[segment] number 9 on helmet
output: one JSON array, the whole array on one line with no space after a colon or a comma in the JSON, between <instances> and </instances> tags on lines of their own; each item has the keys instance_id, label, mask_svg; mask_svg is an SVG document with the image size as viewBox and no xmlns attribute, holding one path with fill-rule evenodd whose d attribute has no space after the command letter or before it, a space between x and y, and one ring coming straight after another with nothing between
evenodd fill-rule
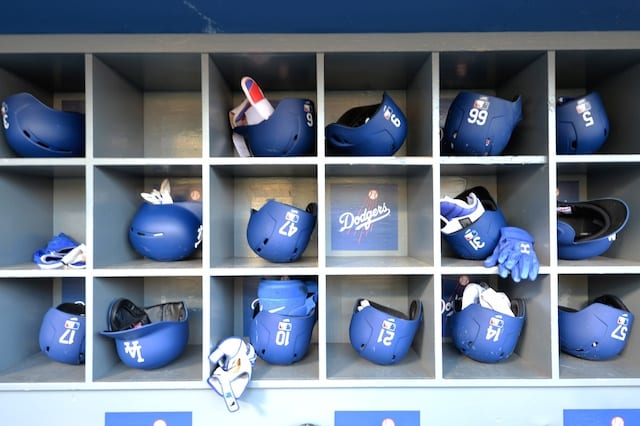
<instances>
[{"instance_id":1,"label":"number 9 on helmet","mask_svg":"<svg viewBox=\"0 0 640 426\"><path fill-rule=\"evenodd\" d=\"M315 115L314 104L310 99L286 98L278 102L273 113L269 118L257 124L236 126L233 131L244 137L253 156L260 157L284 157L309 155L313 153L316 145Z\"/></svg>"}]
</instances>

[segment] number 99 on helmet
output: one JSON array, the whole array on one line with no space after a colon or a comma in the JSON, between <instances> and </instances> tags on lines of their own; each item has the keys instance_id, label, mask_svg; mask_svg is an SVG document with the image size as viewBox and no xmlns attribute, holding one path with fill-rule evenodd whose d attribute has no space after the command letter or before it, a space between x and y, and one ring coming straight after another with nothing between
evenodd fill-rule
<instances>
[{"instance_id":1,"label":"number 99 on helmet","mask_svg":"<svg viewBox=\"0 0 640 426\"><path fill-rule=\"evenodd\" d=\"M520 96L516 97L512 102L498 97L469 92L460 92L454 99L449 108L444 127L442 152L448 153L477 156L491 156L500 155L507 146L513 131L522 118L522 100Z\"/></svg>"},{"instance_id":2,"label":"number 99 on helmet","mask_svg":"<svg viewBox=\"0 0 640 426\"><path fill-rule=\"evenodd\" d=\"M408 315L366 299L358 299L355 303L349 328L349 335L351 346L360 356L376 364L389 365L398 363L405 357L423 320L423 310L422 303L416 299L411 302Z\"/></svg>"}]
</instances>

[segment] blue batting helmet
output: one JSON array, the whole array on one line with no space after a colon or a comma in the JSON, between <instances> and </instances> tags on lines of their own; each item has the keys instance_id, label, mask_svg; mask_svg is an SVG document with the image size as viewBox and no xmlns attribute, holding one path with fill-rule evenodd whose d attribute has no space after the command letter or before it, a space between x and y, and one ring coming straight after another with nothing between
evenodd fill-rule
<instances>
[{"instance_id":1,"label":"blue batting helmet","mask_svg":"<svg viewBox=\"0 0 640 426\"><path fill-rule=\"evenodd\" d=\"M511 310L515 316L510 315L482 306L478 303L472 303L460 310L455 311L451 318L452 340L458 350L470 358L480 362L491 363L502 361L511 356L518 342L525 319L525 304L523 299L512 299L511 304Z\"/></svg>"},{"instance_id":2,"label":"blue batting helmet","mask_svg":"<svg viewBox=\"0 0 640 426\"><path fill-rule=\"evenodd\" d=\"M558 319L560 346L562 351L577 357L590 360L605 360L613 358L620 354L626 345L628 335L631 331L634 316L619 298L613 295L603 295L595 299L584 308L577 310L559 305Z\"/></svg>"},{"instance_id":3,"label":"blue batting helmet","mask_svg":"<svg viewBox=\"0 0 640 426\"><path fill-rule=\"evenodd\" d=\"M278 263L298 261L308 244L312 233L315 228L317 216L317 207L316 203L310 203L304 211L295 207L270 199L258 211L252 208L247 228L247 239L250 247L257 255L271 262Z\"/></svg>"},{"instance_id":4,"label":"blue batting helmet","mask_svg":"<svg viewBox=\"0 0 640 426\"><path fill-rule=\"evenodd\" d=\"M252 154L258 157L284 157L309 155L313 153L316 145L315 110L313 102L307 99L291 98L286 98L276 103L274 112L268 119L253 125L237 126L232 130L244 137Z\"/></svg>"},{"instance_id":5,"label":"blue batting helmet","mask_svg":"<svg viewBox=\"0 0 640 426\"><path fill-rule=\"evenodd\" d=\"M62 111L53 109L43 104L32 95L27 93L19 93L6 98L2 103L2 109L3 127L6 139L9 145L15 152L24 157L78 157L84 155L85 143L85 116L79 113Z\"/></svg>"},{"instance_id":6,"label":"blue batting helmet","mask_svg":"<svg viewBox=\"0 0 640 426\"><path fill-rule=\"evenodd\" d=\"M110 306L108 310L108 330L99 332L103 335L114 339L118 355L122 362L129 367L147 370L163 367L178 358L187 346L189 334L188 319L188 310L183 302L168 302L144 308L140 308L127 299L117 299Z\"/></svg>"},{"instance_id":7,"label":"blue batting helmet","mask_svg":"<svg viewBox=\"0 0 640 426\"><path fill-rule=\"evenodd\" d=\"M454 99L450 107L445 121L443 139L443 152L465 155L488 156L500 155L506 147L513 131L522 118L522 101L520 96L516 97L513 102L498 97L468 92L460 92Z\"/></svg>"},{"instance_id":8,"label":"blue batting helmet","mask_svg":"<svg viewBox=\"0 0 640 426\"><path fill-rule=\"evenodd\" d=\"M62 363L73 364L80 364L84 363L85 357L85 305L81 302L63 303L54 308L50 308L45 315L42 322L39 334L39 344L42 352L46 354L48 358Z\"/></svg>"},{"instance_id":9,"label":"blue batting helmet","mask_svg":"<svg viewBox=\"0 0 640 426\"><path fill-rule=\"evenodd\" d=\"M201 241L202 213L202 204L197 202L188 202L184 201L171 204L158 204L142 203L132 220L129 230L129 239L132 246L140 254L155 261L175 261L185 259L193 253Z\"/></svg>"},{"instance_id":10,"label":"blue batting helmet","mask_svg":"<svg viewBox=\"0 0 640 426\"><path fill-rule=\"evenodd\" d=\"M597 91L579 98L559 97L556 111L556 149L558 154L590 154L601 148L609 135L609 121L602 101Z\"/></svg>"},{"instance_id":11,"label":"blue batting helmet","mask_svg":"<svg viewBox=\"0 0 640 426\"><path fill-rule=\"evenodd\" d=\"M500 237L500 230L507 225L505 218L486 188L478 186L465 191L454 198L466 200L468 195L472 193L479 199L485 211L479 217L469 216L469 220L465 223L461 224L458 230L447 234L443 233L443 237L458 257L465 259L478 260L487 258L492 253L499 241Z\"/></svg>"},{"instance_id":12,"label":"blue batting helmet","mask_svg":"<svg viewBox=\"0 0 640 426\"><path fill-rule=\"evenodd\" d=\"M390 96L385 92L381 103L373 105L355 107L345 112L336 123L329 124L325 130L326 138L330 146L338 155L359 156L390 156L397 152L403 144L407 133L407 121L403 112Z\"/></svg>"},{"instance_id":13,"label":"blue batting helmet","mask_svg":"<svg viewBox=\"0 0 640 426\"><path fill-rule=\"evenodd\" d=\"M562 259L575 260L585 259L601 255L610 248L617 235L627 223L629 215L629 208L625 202L616 198L604 198L578 202L571 202L557 201L557 225L558 257Z\"/></svg>"},{"instance_id":14,"label":"blue batting helmet","mask_svg":"<svg viewBox=\"0 0 640 426\"><path fill-rule=\"evenodd\" d=\"M389 307L364 299L359 299L355 302L349 329L349 335L351 346L362 357L376 364L385 365L395 364L401 361L406 355L423 320L423 310L422 303L417 300L411 302L408 316Z\"/></svg>"}]
</instances>

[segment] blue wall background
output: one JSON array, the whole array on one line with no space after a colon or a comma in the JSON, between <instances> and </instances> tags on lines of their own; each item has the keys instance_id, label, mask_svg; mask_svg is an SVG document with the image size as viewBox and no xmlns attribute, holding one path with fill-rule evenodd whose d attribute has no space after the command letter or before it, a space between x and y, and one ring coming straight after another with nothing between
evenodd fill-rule
<instances>
[{"instance_id":1,"label":"blue wall background","mask_svg":"<svg viewBox=\"0 0 640 426\"><path fill-rule=\"evenodd\" d=\"M640 30L640 0L383 0L330 0L320 1L298 0L245 1L213 0L115 0L103 1L81 0L4 0L0 12L0 34L146 33L354 33L449 32L526 31L583 31Z\"/></svg>"}]
</instances>

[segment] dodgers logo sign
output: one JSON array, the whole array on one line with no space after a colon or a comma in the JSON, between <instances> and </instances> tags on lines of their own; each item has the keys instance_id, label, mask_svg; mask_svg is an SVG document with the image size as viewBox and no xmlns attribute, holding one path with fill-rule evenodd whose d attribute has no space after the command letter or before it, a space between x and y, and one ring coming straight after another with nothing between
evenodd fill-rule
<instances>
[{"instance_id":1,"label":"dodgers logo sign","mask_svg":"<svg viewBox=\"0 0 640 426\"><path fill-rule=\"evenodd\" d=\"M331 186L331 242L333 250L398 250L398 189L397 184L359 184L335 184Z\"/></svg>"}]
</instances>

